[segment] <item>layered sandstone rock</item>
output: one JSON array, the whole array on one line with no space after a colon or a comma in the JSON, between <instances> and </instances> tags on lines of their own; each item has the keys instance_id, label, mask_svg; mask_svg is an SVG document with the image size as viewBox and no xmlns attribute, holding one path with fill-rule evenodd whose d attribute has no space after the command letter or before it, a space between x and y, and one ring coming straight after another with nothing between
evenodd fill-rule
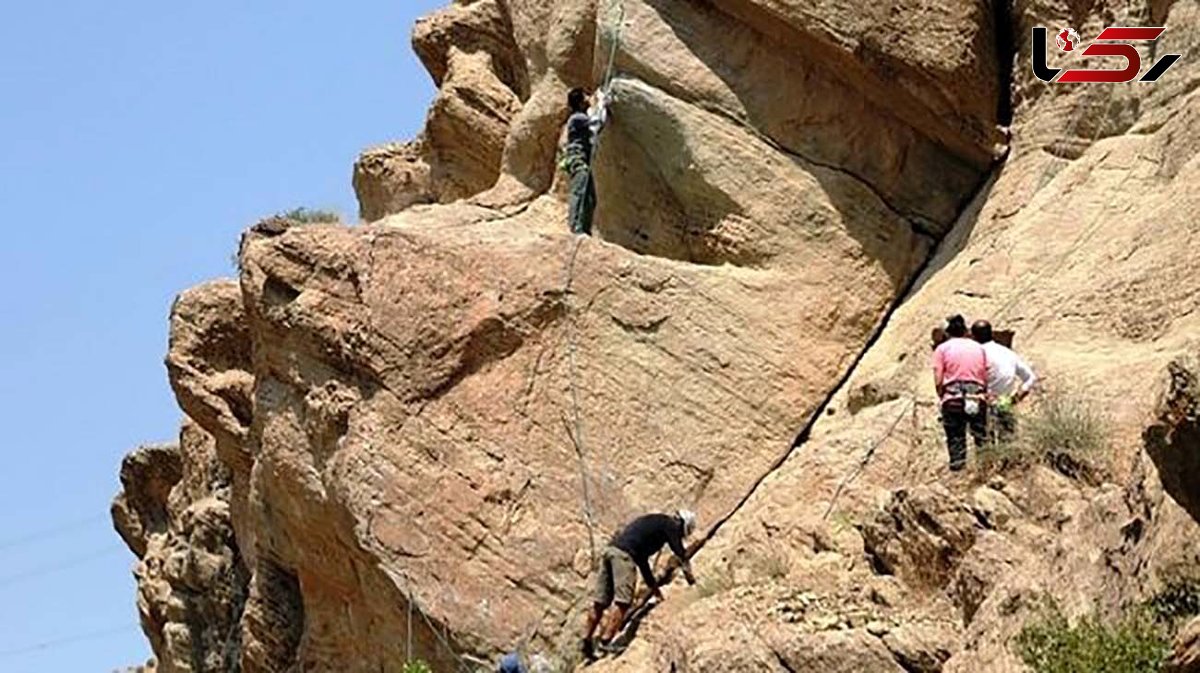
<instances>
[{"instance_id":1,"label":"layered sandstone rock","mask_svg":"<svg viewBox=\"0 0 1200 673\"><path fill-rule=\"evenodd\" d=\"M961 632L945 671L1020 670L1007 644L1044 595L1054 596L1078 615L1093 609L1115 610L1154 591L1166 569L1197 567L1196 525L1183 509L1190 506L1187 446L1192 446L1186 414L1155 410L1161 389L1174 410L1183 407L1188 378L1173 361L1196 351L1198 258L1186 242L1200 233L1191 215L1198 166L1194 84L1200 74L1193 63L1182 67L1164 89L1053 89L1019 77L1012 157L961 218L909 295L813 429L811 436L716 535L699 557L698 573L750 567L764 549L789 551L790 581L802 586L823 586L831 563L852 577L899 576L935 616L952 609L961 615ZM1032 359L1049 390L1090 400L1111 418L1118 487L1087 488L1041 468L998 492L944 477L944 454L927 367L928 329L952 311L990 319L1016 331L1018 348ZM1157 16L1170 27L1160 52L1186 52L1200 36L1196 5L1180 2ZM643 638L613 670L641 670L679 647L668 639ZM761 617L727 647L731 651L780 651L773 641L752 636L781 626ZM704 627L703 611L686 610L664 617L684 630ZM1027 8L1019 26L1053 23L1055 8ZM1119 7L1116 23L1147 23L1140 7ZM835 531L847 538L833 559L811 541L836 538ZM941 482L952 492L914 502L907 495ZM1081 26L1112 20L1099 15L1079 18ZM751 598L743 615L765 600L746 588ZM1161 443L1143 443L1144 428ZM1150 459L1163 471L1166 492ZM819 591L836 597L836 587Z\"/></svg>"},{"instance_id":2,"label":"layered sandstone rock","mask_svg":"<svg viewBox=\"0 0 1200 673\"><path fill-rule=\"evenodd\" d=\"M1006 643L1047 593L1075 612L1116 609L1155 590L1167 568L1200 568L1193 508L1194 375L1200 275L1194 251L1200 66L1184 61L1161 84L1136 88L1046 86L1026 74L1028 28L1069 18L1083 35L1102 24L1163 22L1170 28L1159 51L1186 52L1200 37L1197 3L1107 3L1078 16L1053 3L901 2L874 8L805 0L556 0L463 0L417 26L413 43L440 89L421 139L364 153L354 170L365 226L259 226L242 240L240 279L186 291L173 307L168 373L188 423L184 449L135 454L114 517L140 562L142 618L163 670L202 670L183 659L184 645L237 658L245 671L319 670L396 671L413 656L454 671L518 645L550 651L566 666L594 549L631 514L685 505L699 510L704 526L699 589L676 589L643 620L627 653L597 665L596 671L1006 670L1020 667ZM954 310L1010 327L1052 391L1087 396L1111 416L1115 484L1085 484L1043 466L994 479L947 478L927 364L929 327ZM600 201L596 238L569 237L552 167L566 89L605 79L611 57L616 104L596 161ZM193 543L201 528L221 542L202 581L229 611L190 626L175 607L188 604L178 573L152 570ZM216 502L226 518L185 514ZM206 490L190 474L221 474Z\"/></svg>"},{"instance_id":3,"label":"layered sandstone rock","mask_svg":"<svg viewBox=\"0 0 1200 673\"><path fill-rule=\"evenodd\" d=\"M177 445L143 447L128 455L121 468L122 492L113 504L113 517L118 531L139 560L134 572L138 587L137 604L143 629L150 641L158 662L146 669L167 672L212 672L234 670L241 658L241 628L247 573L234 535L229 508L229 477L227 469L217 460L213 439L196 425L185 422Z\"/></svg>"},{"instance_id":4,"label":"layered sandstone rock","mask_svg":"<svg viewBox=\"0 0 1200 673\"><path fill-rule=\"evenodd\" d=\"M1173 673L1192 673L1200 669L1200 618L1196 618L1190 622L1181 630L1174 645L1172 653L1165 669Z\"/></svg>"},{"instance_id":5,"label":"layered sandstone rock","mask_svg":"<svg viewBox=\"0 0 1200 673\"><path fill-rule=\"evenodd\" d=\"M373 221L416 204L449 202L471 196L491 187L497 180L510 126L529 94L529 69L516 43L508 4L499 0L480 0L473 2L458 2L418 23L413 34L413 46L439 89L430 109L423 137L412 142L390 144L365 151L354 166L354 187L359 196L361 219Z\"/></svg>"}]
</instances>

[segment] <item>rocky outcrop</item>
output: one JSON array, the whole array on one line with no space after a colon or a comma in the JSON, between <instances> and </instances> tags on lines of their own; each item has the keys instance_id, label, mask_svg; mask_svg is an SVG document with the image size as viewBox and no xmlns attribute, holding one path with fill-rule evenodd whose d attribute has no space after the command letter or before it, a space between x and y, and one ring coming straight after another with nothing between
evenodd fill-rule
<instances>
[{"instance_id":1,"label":"rocky outcrop","mask_svg":"<svg viewBox=\"0 0 1200 673\"><path fill-rule=\"evenodd\" d=\"M595 547L634 512L688 505L701 513L700 588L675 590L642 620L626 654L597 664L595 671L891 670L964 671L1020 669L1007 643L1045 594L1076 612L1114 609L1152 593L1168 568L1200 568L1188 464L1189 422L1177 360L1195 351L1197 279L1191 213L1198 173L1197 64L1184 61L1160 84L1135 88L1045 86L1026 74L1029 27L1060 21L1056 3L905 2L872 9L818 1L483 0L458 2L418 26L413 43L440 89L421 138L365 153L354 170L365 226L258 226L242 240L239 278L185 291L172 310L168 375L188 422L184 449L136 454L113 517L140 561L144 625L165 671L190 650L236 657L244 671L315 670L393 671L418 656L447 671L523 644L568 663ZM1083 484L1044 465L992 478L947 477L927 365L929 327L954 310L1010 328L1052 392L1089 397L1111 423L1112 484ZM566 89L604 81L611 58L616 103L595 163L601 202L595 238L569 237L553 161ZM154 568L201 534L184 512L220 502L212 564L203 614L230 615L190 626L173 606L189 605L183 578ZM1170 28L1161 49L1182 53L1200 39L1200 9L1193 3L1109 3L1070 16L1082 33L1104 24L1161 21ZM1159 409L1154 401L1169 371L1173 385ZM221 474L195 489L187 474Z\"/></svg>"},{"instance_id":2,"label":"rocky outcrop","mask_svg":"<svg viewBox=\"0 0 1200 673\"><path fill-rule=\"evenodd\" d=\"M1180 632L1174 644L1173 651L1164 668L1170 673L1193 673L1200 670L1200 617L1188 623Z\"/></svg>"},{"instance_id":3,"label":"rocky outcrop","mask_svg":"<svg viewBox=\"0 0 1200 673\"><path fill-rule=\"evenodd\" d=\"M139 559L134 571L138 587L137 602L141 623L154 651L157 662L147 670L197 673L235 670L241 658L241 629L247 573L234 536L228 501L229 475L216 456L213 438L189 422L182 428L179 445L145 446L125 457L121 472L123 490L112 506L116 529Z\"/></svg>"},{"instance_id":4,"label":"rocky outcrop","mask_svg":"<svg viewBox=\"0 0 1200 673\"><path fill-rule=\"evenodd\" d=\"M1144 435L1148 454L1157 466L1164 487L1171 497L1195 519L1200 521L1200 377L1200 368L1195 357L1188 357L1168 364L1168 383L1158 407L1158 422L1147 429Z\"/></svg>"},{"instance_id":5,"label":"rocky outcrop","mask_svg":"<svg viewBox=\"0 0 1200 673\"><path fill-rule=\"evenodd\" d=\"M529 69L515 42L508 3L497 0L482 0L457 3L417 23L413 36L413 46L439 89L430 109L423 137L410 143L396 143L366 150L355 163L353 184L359 198L361 218L370 222L417 204L449 202L472 196L492 187L498 179L504 147L514 118L529 95Z\"/></svg>"},{"instance_id":6,"label":"rocky outcrop","mask_svg":"<svg viewBox=\"0 0 1200 673\"><path fill-rule=\"evenodd\" d=\"M361 154L354 165L353 184L360 206L360 218L367 221L382 219L388 214L404 210L414 205L438 202L437 195L431 184L431 171L424 141L420 139L409 143L393 143L368 149Z\"/></svg>"},{"instance_id":7,"label":"rocky outcrop","mask_svg":"<svg viewBox=\"0 0 1200 673\"><path fill-rule=\"evenodd\" d=\"M859 531L837 547L847 574L898 576L939 614L958 612L963 633L944 669L953 671L1014 670L1020 666L1007 645L1041 595L1053 595L1077 614L1096 609L1111 611L1150 593L1163 569L1179 566L1196 569L1195 524L1182 508L1187 500L1165 493L1144 457L1142 435L1170 361L1192 350L1196 323L1195 254L1177 244L1198 232L1187 211L1198 150L1192 117L1195 64L1178 72L1171 87L1139 90L1135 102L1124 100L1129 91L1044 88L1036 98L1018 68L1016 105L1010 159L960 218L912 290L807 435L807 439L716 534L698 557L698 574L746 566L762 548L787 550L792 569L787 582L815 583L833 562L814 553L810 540L828 536L832 521ZM927 368L928 330L951 311L989 319L1016 331L1017 344L1041 372L1048 388L1098 404L1109 419L1117 466L1113 479L1126 487L1083 488L1046 469L1022 477L995 493L945 477L945 460ZM1173 38L1159 52L1183 51L1198 38L1196 7L1178 3L1164 17ZM641 670L675 646L647 636L613 670ZM1022 25L1052 22L1053 8L1041 6L1021 15ZM662 619L701 628L703 614L687 612ZM1140 6L1117 12L1117 23L1141 21ZM951 497L912 498L941 482ZM764 647L754 638L730 642L730 651ZM1065 115L1071 138L1060 142L1062 126L1050 128ZM1082 26L1102 20L1080 16ZM756 600L735 613L751 612ZM1088 114L1104 123L1087 124Z\"/></svg>"},{"instance_id":8,"label":"rocky outcrop","mask_svg":"<svg viewBox=\"0 0 1200 673\"><path fill-rule=\"evenodd\" d=\"M789 300L795 278L842 273L814 252L780 252L779 269L717 269L634 255L618 246L570 238L554 231L558 205L542 201L519 219L500 224L484 209L461 208L459 222L421 223L421 213L366 228L299 227L277 236L249 236L242 249L242 290L252 345L256 397L250 432L252 447L251 507L271 508L271 540L257 532L256 552L292 572L303 596L306 633L358 633L333 592L354 591L367 580L392 589L360 597L378 622L407 623L409 602L435 624L471 624L459 632L480 640L451 647L497 648L532 631L557 633L578 602L592 545L632 513L667 503L694 506L710 521L725 515L790 445L796 428L814 411L844 362L853 358L919 259L874 260L835 218L825 224L830 250L875 267L870 284L840 296L842 317L810 303ZM340 636L321 647L354 646L344 657L394 661L400 654L389 630L379 629L379 642ZM921 249L909 227L891 226L897 246ZM765 314L751 297L771 297L791 309ZM491 608L497 586L510 586L502 604ZM797 352L797 334L810 334L806 353ZM632 414L645 399L657 402Z\"/></svg>"},{"instance_id":9,"label":"rocky outcrop","mask_svg":"<svg viewBox=\"0 0 1200 673\"><path fill-rule=\"evenodd\" d=\"M554 3L460 3L418 25L413 42L441 89L430 111L425 140L400 152L389 150L385 169L378 149L365 153L356 170L356 181L366 220L427 200L448 201L480 194L477 202L506 204L541 193L549 186L566 91L617 74L616 124L598 163L602 222L612 223L605 238L651 254L670 239L713 236L713 228L739 214L743 223L726 234L738 235L759 213L732 212L724 186L701 184L709 171L689 166L704 158L676 151L688 136L703 135L700 151L735 146L818 175L826 171L857 180L898 214L923 230L943 232L990 165L1000 135L994 130L999 99L993 18L983 4L947 2L917 18L918 8L831 11L819 3L712 2L684 4L654 0L577 0ZM785 204L761 202L777 221L791 222L797 212ZM498 36L511 23L515 46ZM456 62L462 62L462 83L454 83ZM744 175L738 187L759 183ZM513 59L514 47L525 59Z\"/></svg>"}]
</instances>

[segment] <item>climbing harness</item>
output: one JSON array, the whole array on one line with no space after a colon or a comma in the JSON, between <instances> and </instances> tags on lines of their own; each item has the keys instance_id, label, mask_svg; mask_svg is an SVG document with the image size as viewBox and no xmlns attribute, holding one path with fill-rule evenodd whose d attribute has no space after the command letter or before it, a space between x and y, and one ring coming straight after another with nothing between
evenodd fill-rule
<instances>
[{"instance_id":1,"label":"climbing harness","mask_svg":"<svg viewBox=\"0 0 1200 673\"><path fill-rule=\"evenodd\" d=\"M981 413L987 397L985 385L968 381L954 381L945 385L945 390L948 396L946 403L952 406L961 406L962 410L967 416L974 417Z\"/></svg>"}]
</instances>

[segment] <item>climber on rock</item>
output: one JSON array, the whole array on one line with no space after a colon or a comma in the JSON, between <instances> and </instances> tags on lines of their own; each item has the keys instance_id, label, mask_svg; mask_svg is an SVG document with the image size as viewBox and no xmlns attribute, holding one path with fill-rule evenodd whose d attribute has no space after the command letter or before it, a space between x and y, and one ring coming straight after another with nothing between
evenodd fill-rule
<instances>
[{"instance_id":1,"label":"climber on rock","mask_svg":"<svg viewBox=\"0 0 1200 673\"><path fill-rule=\"evenodd\" d=\"M1002 441L1011 439L1016 432L1017 422L1013 407L1029 395L1037 381L1037 377L1027 362L1011 349L995 341L991 324L985 320L980 320L972 324L971 331L972 337L981 344L986 354L988 374L987 384L990 404L989 409L995 438Z\"/></svg>"},{"instance_id":2,"label":"climber on rock","mask_svg":"<svg viewBox=\"0 0 1200 673\"><path fill-rule=\"evenodd\" d=\"M683 542L695 532L696 515L688 510L680 510L674 514L648 514L633 520L605 547L597 564L593 592L593 606L588 616L582 644L583 655L588 661L595 658L592 639L608 607L615 604L616 610L606 628L601 629L600 638L602 643L609 643L620 631L634 599L637 578L635 568L641 573L650 594L660 602L663 597L649 561L666 544L678 560L689 585L696 584Z\"/></svg>"},{"instance_id":3,"label":"climber on rock","mask_svg":"<svg viewBox=\"0 0 1200 673\"><path fill-rule=\"evenodd\" d=\"M596 92L594 105L589 109L588 94L582 88L574 88L568 94L569 117L566 124L566 143L563 149L563 166L570 177L569 190L569 222L572 233L591 235L593 216L597 200L592 168L593 151L599 134L607 122L608 110L608 99L604 91Z\"/></svg>"},{"instance_id":4,"label":"climber on rock","mask_svg":"<svg viewBox=\"0 0 1200 673\"><path fill-rule=\"evenodd\" d=\"M950 470L956 472L965 468L967 456L967 431L969 427L978 450L987 442L987 398L988 364L986 352L981 344L969 338L965 319L959 314L948 319L944 329L948 339L937 347L933 356L933 364L935 387L940 400L941 418L948 445Z\"/></svg>"}]
</instances>

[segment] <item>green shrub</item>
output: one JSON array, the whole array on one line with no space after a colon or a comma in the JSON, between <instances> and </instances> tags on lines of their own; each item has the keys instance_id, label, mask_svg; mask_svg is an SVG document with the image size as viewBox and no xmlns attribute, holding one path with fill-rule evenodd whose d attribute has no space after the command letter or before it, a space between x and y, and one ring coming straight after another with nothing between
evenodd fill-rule
<instances>
[{"instance_id":1,"label":"green shrub","mask_svg":"<svg viewBox=\"0 0 1200 673\"><path fill-rule=\"evenodd\" d=\"M303 207L299 207L280 214L277 217L296 223L303 224L333 224L338 223L342 220L337 213L331 211L319 209L310 209Z\"/></svg>"},{"instance_id":2,"label":"green shrub","mask_svg":"<svg viewBox=\"0 0 1200 673\"><path fill-rule=\"evenodd\" d=\"M783 581L790 574L790 563L785 551L773 549L768 551L755 559L753 566L754 573L757 578L765 578L777 582Z\"/></svg>"},{"instance_id":3,"label":"green shrub","mask_svg":"<svg viewBox=\"0 0 1200 673\"><path fill-rule=\"evenodd\" d=\"M1036 673L1138 673L1159 671L1169 649L1167 640L1150 615L1144 610L1135 610L1117 623L1106 623L1097 616L1089 616L1072 625L1056 606L1050 605L1039 618L1025 626L1017 637L1015 645L1022 660Z\"/></svg>"},{"instance_id":4,"label":"green shrub","mask_svg":"<svg viewBox=\"0 0 1200 673\"><path fill-rule=\"evenodd\" d=\"M1037 452L1031 449L1029 444L1018 437L1010 440L994 439L988 446L977 453L976 470L981 478L985 479L1002 473L1014 467L1027 467L1037 463L1039 458Z\"/></svg>"},{"instance_id":5,"label":"green shrub","mask_svg":"<svg viewBox=\"0 0 1200 673\"><path fill-rule=\"evenodd\" d=\"M977 469L984 478L1013 468L1044 464L1070 477L1095 482L1107 471L1110 423L1109 418L1092 404L1073 396L1058 393L1045 396L1020 407L1018 433L1012 438L996 438L985 448L978 453Z\"/></svg>"},{"instance_id":6,"label":"green shrub","mask_svg":"<svg viewBox=\"0 0 1200 673\"><path fill-rule=\"evenodd\" d=\"M1146 607L1154 618L1161 624L1173 630L1183 621L1200 614L1200 580L1189 578L1180 578L1169 581L1164 588L1157 593L1146 603Z\"/></svg>"},{"instance_id":7,"label":"green shrub","mask_svg":"<svg viewBox=\"0 0 1200 673\"><path fill-rule=\"evenodd\" d=\"M424 661L419 659L406 662L402 670L402 673L432 673L432 668Z\"/></svg>"},{"instance_id":8,"label":"green shrub","mask_svg":"<svg viewBox=\"0 0 1200 673\"><path fill-rule=\"evenodd\" d=\"M1102 413L1093 405L1078 398L1060 394L1052 394L1039 400L1028 417L1022 420L1021 437L1035 453L1068 476L1080 476L1086 471L1099 469L1107 459L1108 439L1110 424L1106 415Z\"/></svg>"},{"instance_id":9,"label":"green shrub","mask_svg":"<svg viewBox=\"0 0 1200 673\"><path fill-rule=\"evenodd\" d=\"M700 598L706 598L727 592L734 588L735 584L731 573L726 570L725 572L714 572L704 575L699 578L695 589Z\"/></svg>"}]
</instances>

